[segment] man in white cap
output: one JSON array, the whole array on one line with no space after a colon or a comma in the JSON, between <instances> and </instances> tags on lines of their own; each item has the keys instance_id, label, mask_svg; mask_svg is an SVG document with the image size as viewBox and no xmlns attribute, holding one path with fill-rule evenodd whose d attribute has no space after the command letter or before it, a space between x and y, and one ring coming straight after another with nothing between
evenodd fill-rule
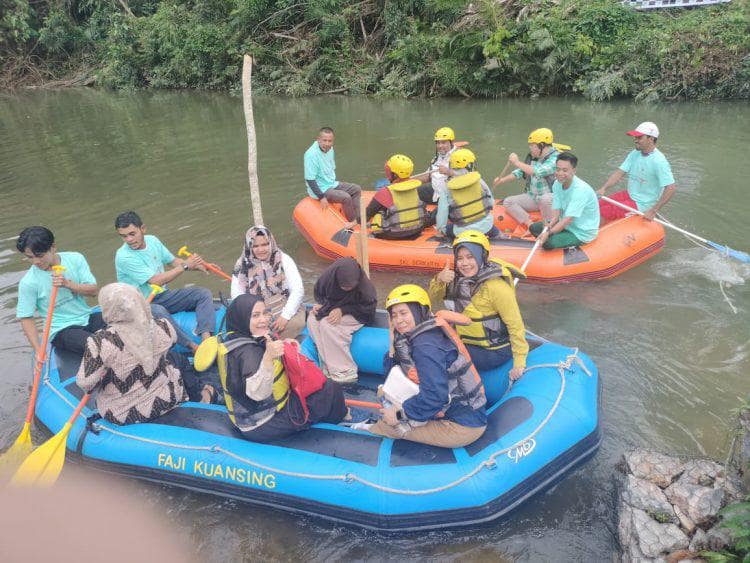
<instances>
[{"instance_id":1,"label":"man in white cap","mask_svg":"<svg viewBox=\"0 0 750 563\"><path fill-rule=\"evenodd\" d=\"M626 133L634 138L635 148L615 172L607 180L596 193L603 196L607 189L616 184L627 174L628 178L627 189L612 194L610 198L632 208L636 208L643 213L646 220L652 220L663 206L670 200L676 189L675 181L669 164L665 156L655 147L660 131L653 122L643 122L634 130ZM600 211L602 222L622 218L629 212L604 200L600 200Z\"/></svg>"}]
</instances>

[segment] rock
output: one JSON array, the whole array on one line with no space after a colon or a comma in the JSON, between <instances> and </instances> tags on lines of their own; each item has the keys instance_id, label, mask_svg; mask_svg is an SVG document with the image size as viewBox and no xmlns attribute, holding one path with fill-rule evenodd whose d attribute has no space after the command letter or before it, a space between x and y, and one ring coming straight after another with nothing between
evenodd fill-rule
<instances>
[{"instance_id":1,"label":"rock","mask_svg":"<svg viewBox=\"0 0 750 563\"><path fill-rule=\"evenodd\" d=\"M675 515L676 515L681 526L688 534L692 534L695 529L696 529L696 525L676 504L673 508Z\"/></svg>"},{"instance_id":2,"label":"rock","mask_svg":"<svg viewBox=\"0 0 750 563\"><path fill-rule=\"evenodd\" d=\"M699 552L707 549L707 535L705 531L699 528L698 528L692 538L689 545L689 549L692 551Z\"/></svg>"},{"instance_id":3,"label":"rock","mask_svg":"<svg viewBox=\"0 0 750 563\"><path fill-rule=\"evenodd\" d=\"M706 487L712 487L717 478L724 478L725 474L724 467L713 461L705 459L698 459L686 462L684 466L684 471L680 477L680 481L691 484L700 485Z\"/></svg>"},{"instance_id":4,"label":"rock","mask_svg":"<svg viewBox=\"0 0 750 563\"><path fill-rule=\"evenodd\" d=\"M732 540L728 531L720 526L722 524L717 524L706 532L706 539L705 537L706 548L713 551L720 551L730 545Z\"/></svg>"},{"instance_id":5,"label":"rock","mask_svg":"<svg viewBox=\"0 0 750 563\"><path fill-rule=\"evenodd\" d=\"M717 477L714 483L714 488L722 488L726 493L725 504L743 501L745 498L743 483L738 473L731 469L726 475Z\"/></svg>"},{"instance_id":6,"label":"rock","mask_svg":"<svg viewBox=\"0 0 750 563\"><path fill-rule=\"evenodd\" d=\"M648 452L641 450L635 450L624 455L624 460L627 470L635 477L649 481L662 488L666 488L682 473L684 466L682 462L675 458L658 453Z\"/></svg>"},{"instance_id":7,"label":"rock","mask_svg":"<svg viewBox=\"0 0 750 563\"><path fill-rule=\"evenodd\" d=\"M687 549L683 549L670 553L665 559L666 563L687 563L695 561L698 562L698 559L692 559L695 557L699 557L699 554L691 551Z\"/></svg>"},{"instance_id":8,"label":"rock","mask_svg":"<svg viewBox=\"0 0 750 563\"><path fill-rule=\"evenodd\" d=\"M677 523L679 522L671 505L664 493L658 486L651 482L628 475L625 481L621 497L624 502L628 503L631 507L639 509L644 511L657 521L663 523L668 522Z\"/></svg>"},{"instance_id":9,"label":"rock","mask_svg":"<svg viewBox=\"0 0 750 563\"><path fill-rule=\"evenodd\" d=\"M638 546L645 557L655 558L663 556L674 551L687 548L689 544L689 540L686 534L675 525L670 523L663 524L655 521L644 511L637 509L632 509L632 533L637 539Z\"/></svg>"},{"instance_id":10,"label":"rock","mask_svg":"<svg viewBox=\"0 0 750 563\"><path fill-rule=\"evenodd\" d=\"M683 482L679 480L664 490L667 500L680 509L682 513L699 526L704 526L712 523L723 504L725 494L723 490L706 487Z\"/></svg>"}]
</instances>

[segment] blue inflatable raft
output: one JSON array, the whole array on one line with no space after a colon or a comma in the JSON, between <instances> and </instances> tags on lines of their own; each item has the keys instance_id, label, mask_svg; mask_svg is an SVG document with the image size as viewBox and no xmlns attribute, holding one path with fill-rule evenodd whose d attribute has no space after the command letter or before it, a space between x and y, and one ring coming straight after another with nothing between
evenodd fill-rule
<instances>
[{"instance_id":1,"label":"blue inflatable raft","mask_svg":"<svg viewBox=\"0 0 750 563\"><path fill-rule=\"evenodd\" d=\"M496 519L558 480L595 453L600 443L600 385L597 368L582 352L531 336L527 374L507 390L508 366L483 374L488 400L488 429L479 440L465 448L445 449L380 437L341 426L322 424L276 444L257 444L242 440L232 426L223 406L186 403L154 422L120 427L101 419L89 423L86 418L96 414L93 400L72 428L67 444L70 457L102 470L287 510L310 514L358 526L382 530L418 530L463 525ZM83 395L74 380L80 359L60 352L52 354L45 371L36 408L37 421L53 433L60 430ZM365 327L354 336L353 353L362 373L358 387L346 392L351 398L371 398L378 383L382 381L382 357L388 342L384 313L378 315L381 326ZM192 326L192 314L175 315L184 327ZM315 359L315 346L306 338L302 349Z\"/></svg>"}]
</instances>

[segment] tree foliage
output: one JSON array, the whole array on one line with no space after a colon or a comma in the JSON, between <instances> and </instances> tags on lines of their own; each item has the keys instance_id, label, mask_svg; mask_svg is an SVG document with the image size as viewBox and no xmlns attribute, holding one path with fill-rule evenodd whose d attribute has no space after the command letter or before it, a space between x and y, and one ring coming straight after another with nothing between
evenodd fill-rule
<instances>
[{"instance_id":1,"label":"tree foliage","mask_svg":"<svg viewBox=\"0 0 750 563\"><path fill-rule=\"evenodd\" d=\"M395 96L477 96L582 94L597 101L620 96L650 99L750 98L750 55L749 0L734 0L731 4L690 10L635 12L615 0L279 0L11 0L0 0L0 55L2 59L2 83L6 86L46 80L85 70L101 85L116 88L187 88L236 89L242 52L256 56L255 89L294 96L325 92Z\"/></svg>"}]
</instances>

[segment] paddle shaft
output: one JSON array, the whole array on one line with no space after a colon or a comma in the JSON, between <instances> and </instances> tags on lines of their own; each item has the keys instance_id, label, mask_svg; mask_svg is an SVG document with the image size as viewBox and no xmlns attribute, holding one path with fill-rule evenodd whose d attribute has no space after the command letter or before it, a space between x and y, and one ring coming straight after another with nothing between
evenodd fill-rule
<instances>
[{"instance_id":1,"label":"paddle shaft","mask_svg":"<svg viewBox=\"0 0 750 563\"><path fill-rule=\"evenodd\" d=\"M383 408L381 404L373 402L364 401L351 399L346 399L345 402L347 406L351 406L358 407L375 410L379 410Z\"/></svg>"},{"instance_id":2,"label":"paddle shaft","mask_svg":"<svg viewBox=\"0 0 750 563\"><path fill-rule=\"evenodd\" d=\"M523 264L520 269L524 273L533 256L541 245L541 241L538 236L535 243ZM514 278L514 286L518 286L519 278ZM547 227L545 227L540 235L548 231L550 229Z\"/></svg>"},{"instance_id":3,"label":"paddle shaft","mask_svg":"<svg viewBox=\"0 0 750 563\"><path fill-rule=\"evenodd\" d=\"M36 399L38 394L39 386L43 364L46 360L47 348L54 308L59 287L53 284L52 290L50 295L50 299L41 344L41 350L38 358L35 358L35 369L32 390L25 420L25 424L30 424L33 417Z\"/></svg>"},{"instance_id":4,"label":"paddle shaft","mask_svg":"<svg viewBox=\"0 0 750 563\"><path fill-rule=\"evenodd\" d=\"M228 281L232 281L232 277L224 272L219 268L213 264L206 262L202 265L208 270L217 275L223 278ZM186 250L180 249L179 255L187 257L191 257L192 253Z\"/></svg>"}]
</instances>

